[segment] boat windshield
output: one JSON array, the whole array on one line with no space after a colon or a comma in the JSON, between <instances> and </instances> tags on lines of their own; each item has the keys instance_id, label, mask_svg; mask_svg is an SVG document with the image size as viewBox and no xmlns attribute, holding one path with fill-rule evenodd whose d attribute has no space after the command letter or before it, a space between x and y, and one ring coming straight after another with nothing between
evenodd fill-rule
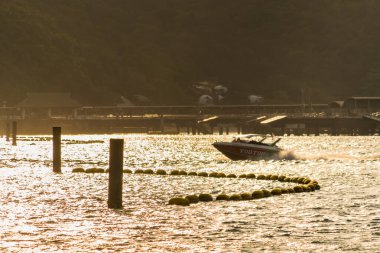
<instances>
[{"instance_id":1,"label":"boat windshield","mask_svg":"<svg viewBox=\"0 0 380 253\"><path fill-rule=\"evenodd\" d=\"M274 141L276 142L270 141L272 142L267 141L268 136L269 137L272 137L273 140L273 136L268 135L250 134L249 135L245 135L235 136L233 140L233 142L238 142L243 143L254 144L265 145L274 146L279 140Z\"/></svg>"}]
</instances>

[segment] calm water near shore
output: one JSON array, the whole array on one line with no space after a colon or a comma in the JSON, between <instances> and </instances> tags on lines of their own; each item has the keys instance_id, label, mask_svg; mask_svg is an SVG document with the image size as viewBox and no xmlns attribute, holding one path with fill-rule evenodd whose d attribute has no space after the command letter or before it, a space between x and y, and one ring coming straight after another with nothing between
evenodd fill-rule
<instances>
[{"instance_id":1,"label":"calm water near shore","mask_svg":"<svg viewBox=\"0 0 380 253\"><path fill-rule=\"evenodd\" d=\"M109 136L100 135L82 136L63 136L62 155L63 174L52 174L51 153L51 140L25 138L15 146L0 139L0 252L255 252L259 251L278 252L380 252L380 137L333 137L329 136L307 137L284 137L279 146L287 150L286 159L254 161L230 161L210 145L217 140L229 140L231 136L200 136L178 135L169 136L138 135ZM238 174L251 173L304 176L317 180L322 187L320 191L284 195L251 201L199 203L186 207L166 205L171 197L192 194L209 193L213 195L251 192L255 189L294 186L294 183L227 178L205 178L201 177L124 174L123 197L124 208L120 210L107 209L108 174L71 173L72 168L108 168L109 138L125 138L125 168L136 169L158 169L233 173Z\"/></svg>"}]
</instances>

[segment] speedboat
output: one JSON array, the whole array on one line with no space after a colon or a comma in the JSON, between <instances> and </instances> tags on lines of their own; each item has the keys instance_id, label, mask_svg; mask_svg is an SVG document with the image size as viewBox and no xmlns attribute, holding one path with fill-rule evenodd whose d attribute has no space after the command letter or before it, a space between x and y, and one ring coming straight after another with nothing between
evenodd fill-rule
<instances>
[{"instance_id":1,"label":"speedboat","mask_svg":"<svg viewBox=\"0 0 380 253\"><path fill-rule=\"evenodd\" d=\"M267 159L271 157L276 156L282 149L275 145L282 139L279 138L272 142L267 142L268 135L252 134L244 135L237 136L230 142L217 142L213 143L214 147L226 156L232 160L250 160Z\"/></svg>"}]
</instances>

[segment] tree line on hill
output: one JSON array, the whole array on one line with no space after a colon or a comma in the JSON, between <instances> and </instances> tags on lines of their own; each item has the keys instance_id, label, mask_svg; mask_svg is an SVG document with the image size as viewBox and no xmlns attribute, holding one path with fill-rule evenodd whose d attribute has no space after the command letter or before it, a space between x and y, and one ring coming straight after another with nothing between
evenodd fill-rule
<instances>
[{"instance_id":1,"label":"tree line on hill","mask_svg":"<svg viewBox=\"0 0 380 253\"><path fill-rule=\"evenodd\" d=\"M352 96L380 96L380 1L374 0L349 1L345 0L325 0L313 1L293 0L285 1L263 0L141 0L137 1L131 0L17 0L0 2L0 100L12 105L24 98L27 92L71 92L74 98L83 104L100 105L109 105L118 103L121 96L130 99L140 96L148 98L150 103L155 105L186 104L195 104L205 90L195 89L195 83L206 82L228 88L219 102L227 104L248 104L248 95L256 95L264 98L262 103L299 103L303 100L319 104Z\"/></svg>"}]
</instances>

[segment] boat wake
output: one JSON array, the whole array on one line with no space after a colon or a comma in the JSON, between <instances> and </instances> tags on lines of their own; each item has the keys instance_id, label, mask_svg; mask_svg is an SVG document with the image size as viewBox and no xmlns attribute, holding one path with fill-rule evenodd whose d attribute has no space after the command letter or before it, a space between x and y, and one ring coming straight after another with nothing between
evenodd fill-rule
<instances>
[{"instance_id":1,"label":"boat wake","mask_svg":"<svg viewBox=\"0 0 380 253\"><path fill-rule=\"evenodd\" d=\"M294 151L290 150L284 150L280 152L272 159L285 160L380 160L380 156L379 155L375 156L360 156L360 157L342 154L333 153L323 154L310 155L300 154L296 154Z\"/></svg>"}]
</instances>

